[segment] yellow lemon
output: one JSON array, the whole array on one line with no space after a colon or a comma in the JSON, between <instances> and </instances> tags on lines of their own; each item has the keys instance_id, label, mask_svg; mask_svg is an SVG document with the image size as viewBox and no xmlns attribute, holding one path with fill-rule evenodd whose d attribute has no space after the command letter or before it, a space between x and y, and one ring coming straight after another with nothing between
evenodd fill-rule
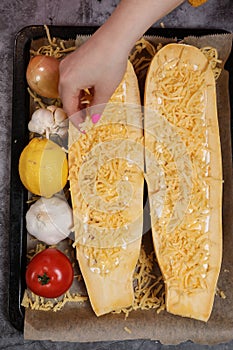
<instances>
[{"instance_id":1,"label":"yellow lemon","mask_svg":"<svg viewBox=\"0 0 233 350\"><path fill-rule=\"evenodd\" d=\"M23 150L20 156L19 163L19 170L20 178L23 184L28 190L34 194L49 198L54 194L60 191L66 184L68 176L68 164L65 152L55 143L45 138L33 138Z\"/></svg>"}]
</instances>

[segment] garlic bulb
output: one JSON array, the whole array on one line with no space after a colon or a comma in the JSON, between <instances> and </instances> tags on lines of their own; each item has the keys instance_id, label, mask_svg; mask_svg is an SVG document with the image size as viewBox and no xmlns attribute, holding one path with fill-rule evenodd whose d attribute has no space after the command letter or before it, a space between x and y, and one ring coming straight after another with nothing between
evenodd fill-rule
<instances>
[{"instance_id":1,"label":"garlic bulb","mask_svg":"<svg viewBox=\"0 0 233 350\"><path fill-rule=\"evenodd\" d=\"M66 200L56 196L52 196L54 197L48 198L42 197L32 204L26 214L26 224L27 230L31 235L35 237L39 240L49 245L56 244L68 237L72 229L73 225L73 219L72 210Z\"/></svg>"},{"instance_id":2,"label":"garlic bulb","mask_svg":"<svg viewBox=\"0 0 233 350\"><path fill-rule=\"evenodd\" d=\"M51 134L56 134L60 137L63 138L67 136L68 128L68 121L66 113L63 109L53 105L46 108L40 108L34 111L28 124L29 131L37 133L41 135L45 135L48 139Z\"/></svg>"}]
</instances>

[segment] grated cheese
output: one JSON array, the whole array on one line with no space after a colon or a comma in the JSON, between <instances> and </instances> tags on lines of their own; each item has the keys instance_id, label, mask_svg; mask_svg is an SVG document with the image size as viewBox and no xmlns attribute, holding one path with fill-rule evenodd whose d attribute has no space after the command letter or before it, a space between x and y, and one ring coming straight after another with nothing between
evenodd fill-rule
<instances>
[{"instance_id":1,"label":"grated cheese","mask_svg":"<svg viewBox=\"0 0 233 350\"><path fill-rule=\"evenodd\" d=\"M151 210L152 228L154 244L158 261L162 271L167 292L166 306L169 312L207 321L211 311L213 299L213 292L220 268L221 254L221 187L222 183L220 146L216 110L216 102L214 78L207 60L197 48L180 44L171 44L164 47L155 58L153 68L150 70L146 84L145 136L147 177ZM166 186L165 191L162 180L158 183L153 179L158 177L159 171L151 167L153 159L160 166ZM197 301L200 294L203 299L203 306L197 305ZM213 192L217 198L215 203ZM212 228L214 220L216 227Z\"/></svg>"},{"instance_id":2,"label":"grated cheese","mask_svg":"<svg viewBox=\"0 0 233 350\"><path fill-rule=\"evenodd\" d=\"M127 333L131 334L132 332L128 327L124 327L124 329Z\"/></svg>"},{"instance_id":3,"label":"grated cheese","mask_svg":"<svg viewBox=\"0 0 233 350\"><path fill-rule=\"evenodd\" d=\"M225 295L224 291L217 287L216 292L216 296L217 294L220 298L225 299L226 299L226 295Z\"/></svg>"},{"instance_id":4,"label":"grated cheese","mask_svg":"<svg viewBox=\"0 0 233 350\"><path fill-rule=\"evenodd\" d=\"M148 68L152 59L159 50L164 46L161 42L156 46L149 41L143 37L137 41L132 51L129 56L129 58L133 65L140 84L141 82L144 84L144 82ZM216 81L218 79L222 71L222 60L218 58L218 53L217 49L211 46L206 46L199 49L205 56L208 60L210 64L212 70ZM162 22L161 25L165 26ZM143 85L142 88L145 86Z\"/></svg>"},{"instance_id":5,"label":"grated cheese","mask_svg":"<svg viewBox=\"0 0 233 350\"><path fill-rule=\"evenodd\" d=\"M52 38L50 34L50 32L48 26L44 25L48 42L48 43L49 44L40 46L38 50L30 50L31 55L45 55L52 56L59 59L71 52L75 50L76 48L75 46L71 46L67 47L64 45L66 45L64 40L61 40L54 37Z\"/></svg>"},{"instance_id":6,"label":"grated cheese","mask_svg":"<svg viewBox=\"0 0 233 350\"><path fill-rule=\"evenodd\" d=\"M143 37L141 39L136 42L129 56L129 58L134 67L135 72L138 78L139 84L142 88L142 90L144 86L144 82L146 75L146 73L152 59L156 53L158 49L153 46L150 42Z\"/></svg>"},{"instance_id":7,"label":"grated cheese","mask_svg":"<svg viewBox=\"0 0 233 350\"><path fill-rule=\"evenodd\" d=\"M206 46L201 48L200 49L200 50L205 56L208 60L210 64L212 71L213 71L215 80L217 80L219 77L221 73L222 69L222 59L221 61L218 57L218 52L216 48L210 46ZM220 64L220 68L219 66Z\"/></svg>"},{"instance_id":8,"label":"grated cheese","mask_svg":"<svg viewBox=\"0 0 233 350\"><path fill-rule=\"evenodd\" d=\"M130 307L119 310L116 310L112 313L125 313L125 318L128 318L130 312L138 310L143 310L156 309L158 314L165 309L165 294L163 278L162 276L155 273L155 266L157 263L154 252L147 254L143 245L141 248L139 259L135 271L133 278L134 290L134 303Z\"/></svg>"},{"instance_id":9,"label":"grated cheese","mask_svg":"<svg viewBox=\"0 0 233 350\"><path fill-rule=\"evenodd\" d=\"M125 77L114 93L105 110L100 122L96 125L86 125L89 131L84 134L80 133L76 139L72 139L72 131L70 132L69 147L69 176L71 187L71 193L73 197L73 204L75 240L74 247L81 249L81 245L85 246L83 250L92 271L105 274L118 266L118 256L127 244L139 238L137 233L138 229L128 230L133 221L136 229L137 220L141 218L142 210L138 204L138 197L140 189L138 185L143 180L143 138L138 136L141 132L141 125L134 125L134 113L138 113L140 106L128 106L124 104L129 90L128 85L128 71ZM131 117L133 125L128 122ZM108 121L114 119L114 123ZM106 251L101 248L107 249L107 257Z\"/></svg>"},{"instance_id":10,"label":"grated cheese","mask_svg":"<svg viewBox=\"0 0 233 350\"><path fill-rule=\"evenodd\" d=\"M25 308L29 308L33 310L50 311L56 312L61 310L65 305L65 304L69 302L82 303L88 300L88 297L75 293L66 292L63 296L58 299L49 299L38 296L26 289L24 293L23 299L21 305L25 307Z\"/></svg>"},{"instance_id":11,"label":"grated cheese","mask_svg":"<svg viewBox=\"0 0 233 350\"><path fill-rule=\"evenodd\" d=\"M160 245L159 250L161 258L164 262L164 273L166 277L166 283L174 284L178 287L182 285L185 292L189 293L196 289L206 288L205 277L208 266L208 250L206 246L208 242L208 233L204 234L210 210L207 195L209 185L207 179L209 165L206 161L204 154L203 146L208 144L207 126L204 117L206 102L204 78L204 74L188 63L179 66L179 61L169 62L160 67L153 75L154 97L146 107L157 111L159 115L163 117L174 126L174 131L179 134L184 143L192 164L193 177L191 197L189 205L186 209L190 212L185 216L177 229L168 235L167 230L174 208L174 204L179 200L181 188L180 178L175 161L166 149L167 145L155 139L152 152L158 158L164 169L167 187L167 192L161 217L154 225L154 230L160 234ZM158 147L162 149L162 153L156 151ZM204 146L206 154L208 148Z\"/></svg>"},{"instance_id":12,"label":"grated cheese","mask_svg":"<svg viewBox=\"0 0 233 350\"><path fill-rule=\"evenodd\" d=\"M79 140L75 142L70 146L69 157L70 168L69 173L69 179L78 186L72 188L73 195L80 199L73 204L74 215L76 220L74 229L77 233L76 241L82 243L94 245L98 247L123 245L128 223L133 221L141 212L137 213L137 209L132 212L131 203L136 200L137 190L135 189L138 179L143 176L142 171L138 165L133 163L130 159L137 157L137 151L142 147L140 139L137 145L134 142L130 143L129 138L129 132L125 124L109 124L93 128L87 133L80 136ZM86 233L80 229L84 221L88 229ZM113 243L114 238L118 239L118 242ZM106 237L106 242L105 244L102 237ZM97 239L100 237L101 242ZM122 230L121 235L119 230Z\"/></svg>"}]
</instances>

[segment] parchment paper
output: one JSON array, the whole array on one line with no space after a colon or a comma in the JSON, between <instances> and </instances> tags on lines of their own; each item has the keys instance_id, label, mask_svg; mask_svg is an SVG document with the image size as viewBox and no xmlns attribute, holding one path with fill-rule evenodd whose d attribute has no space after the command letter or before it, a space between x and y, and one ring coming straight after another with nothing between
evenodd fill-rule
<instances>
[{"instance_id":1,"label":"parchment paper","mask_svg":"<svg viewBox=\"0 0 233 350\"><path fill-rule=\"evenodd\" d=\"M48 312L26 309L24 335L25 339L62 341L85 342L118 340L133 339L153 339L165 344L177 344L184 341L191 340L197 343L206 344L212 344L226 342L232 339L233 335L233 230L232 200L233 201L231 144L230 121L230 110L228 86L228 73L223 71L217 83L217 97L219 124L221 141L223 164L224 189L223 194L223 261L218 286L226 294L226 300L216 294L212 315L207 323L195 320L172 315L164 311L157 315L156 310L131 312L126 320L123 314L110 314L97 318L93 312L88 302L81 304L68 304L59 312ZM217 35L201 37L186 37L183 42L200 47L209 45L216 47L224 64L231 51L232 35ZM154 43L177 41L163 38L149 37L150 41ZM126 332L125 327L129 329L131 333Z\"/></svg>"}]
</instances>

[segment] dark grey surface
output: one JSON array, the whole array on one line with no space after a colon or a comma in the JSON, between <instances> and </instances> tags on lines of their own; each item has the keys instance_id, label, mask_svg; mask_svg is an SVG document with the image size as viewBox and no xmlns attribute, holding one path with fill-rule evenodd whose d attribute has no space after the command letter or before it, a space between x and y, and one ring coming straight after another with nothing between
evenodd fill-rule
<instances>
[{"instance_id":1,"label":"dark grey surface","mask_svg":"<svg viewBox=\"0 0 233 350\"><path fill-rule=\"evenodd\" d=\"M9 224L9 195L10 191L9 182L10 158L11 115L12 101L12 78L14 38L17 32L24 26L36 24L75 25L101 25L109 16L117 4L118 0L55 0L51 1L41 0L0 0L0 136L0 189L1 193L0 208L0 304L0 349L37 349L92 349L133 349L148 350L153 349L157 350L162 349L182 349L190 350L205 349L228 350L233 349L233 341L227 344L221 344L213 346L193 344L189 342L174 346L164 346L157 342L145 340L118 342L96 343L87 343L83 344L75 343L52 343L48 341L24 341L23 335L14 329L8 319L7 303L8 297L8 246ZM185 3L153 26L159 26L162 21L166 27L222 28L233 32L233 0L209 0L208 3L196 9Z\"/></svg>"}]
</instances>

